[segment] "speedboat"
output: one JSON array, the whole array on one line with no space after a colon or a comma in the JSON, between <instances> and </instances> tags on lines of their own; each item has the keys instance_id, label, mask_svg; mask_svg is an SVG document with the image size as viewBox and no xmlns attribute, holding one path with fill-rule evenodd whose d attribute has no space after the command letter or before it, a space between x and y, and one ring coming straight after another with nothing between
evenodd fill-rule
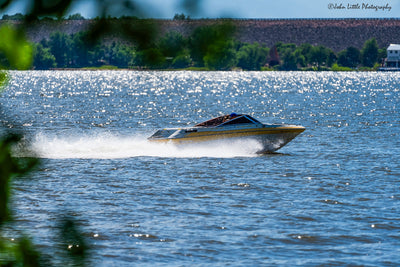
<instances>
[{"instance_id":1,"label":"speedboat","mask_svg":"<svg viewBox=\"0 0 400 267\"><path fill-rule=\"evenodd\" d=\"M240 114L232 113L230 114L217 117L203 122L187 128L167 128L156 131L153 135L148 138L149 141L166 142L172 142L178 144L184 144L236 139L255 140L261 146L257 153L271 153L281 148L305 130L303 126L284 124L266 124L262 123L251 116L246 114Z\"/></svg>"}]
</instances>

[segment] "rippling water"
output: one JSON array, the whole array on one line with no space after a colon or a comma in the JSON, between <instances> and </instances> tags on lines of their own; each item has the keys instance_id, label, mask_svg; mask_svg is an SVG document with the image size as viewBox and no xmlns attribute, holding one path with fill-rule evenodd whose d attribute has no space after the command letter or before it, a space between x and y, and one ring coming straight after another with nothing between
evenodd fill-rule
<instances>
[{"instance_id":1,"label":"rippling water","mask_svg":"<svg viewBox=\"0 0 400 267\"><path fill-rule=\"evenodd\" d=\"M400 264L400 153L399 122L400 86L399 73L265 72L139 72L117 71L30 71L26 72L11 72L12 80L0 99L3 109L2 120L8 127L21 128L27 133L26 142L43 161L41 168L32 175L32 180L15 180L15 219L20 227L28 230L40 247L51 255L55 220L64 211L72 212L80 222L85 236L92 246L91 263L96 266L167 265L179 266L198 265L303 265L337 265L395 266ZM197 146L180 148L169 145L150 144L145 139L158 128L187 126L223 114L232 112L247 113L264 122L300 124L308 129L276 154L260 156L254 154L251 143L221 144L215 147ZM25 152L16 149L16 155L26 156Z\"/></svg>"}]
</instances>

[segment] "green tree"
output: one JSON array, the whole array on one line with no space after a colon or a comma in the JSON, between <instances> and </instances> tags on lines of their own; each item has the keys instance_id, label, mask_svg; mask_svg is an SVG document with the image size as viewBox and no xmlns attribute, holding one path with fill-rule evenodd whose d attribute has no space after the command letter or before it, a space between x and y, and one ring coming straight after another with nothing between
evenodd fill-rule
<instances>
[{"instance_id":1,"label":"green tree","mask_svg":"<svg viewBox=\"0 0 400 267\"><path fill-rule=\"evenodd\" d=\"M312 65L319 67L325 65L326 65L327 60L328 58L329 52L327 48L321 45L313 47L312 48L309 55L309 60Z\"/></svg>"},{"instance_id":2,"label":"green tree","mask_svg":"<svg viewBox=\"0 0 400 267\"><path fill-rule=\"evenodd\" d=\"M204 63L206 67L212 70L228 70L236 65L236 52L233 48L233 42L220 41L212 44L209 48L207 53L204 57Z\"/></svg>"},{"instance_id":3,"label":"green tree","mask_svg":"<svg viewBox=\"0 0 400 267\"><path fill-rule=\"evenodd\" d=\"M52 55L49 48L44 48L42 44L41 45L40 43L35 45L34 53L34 57L33 64L34 68L40 70L44 70L56 67L56 61L54 55Z\"/></svg>"},{"instance_id":4,"label":"green tree","mask_svg":"<svg viewBox=\"0 0 400 267\"><path fill-rule=\"evenodd\" d=\"M357 48L353 47L348 47L347 49L340 52L339 51L337 63L341 66L346 67L352 68L356 68L360 63L361 62L360 57L360 52Z\"/></svg>"},{"instance_id":5,"label":"green tree","mask_svg":"<svg viewBox=\"0 0 400 267\"><path fill-rule=\"evenodd\" d=\"M327 68L328 67L332 67L332 65L336 63L337 59L337 57L335 53L330 49L328 49L328 55L326 63Z\"/></svg>"},{"instance_id":6,"label":"green tree","mask_svg":"<svg viewBox=\"0 0 400 267\"><path fill-rule=\"evenodd\" d=\"M197 66L203 67L206 63L208 67L214 69L226 69L235 64L235 56L234 45L232 38L235 29L233 25L229 23L222 23L211 26L202 26L195 29L190 38L189 45L191 56Z\"/></svg>"},{"instance_id":7,"label":"green tree","mask_svg":"<svg viewBox=\"0 0 400 267\"><path fill-rule=\"evenodd\" d=\"M288 51L282 56L283 63L281 67L282 70L296 70L298 69L297 65L297 61L294 52Z\"/></svg>"},{"instance_id":8,"label":"green tree","mask_svg":"<svg viewBox=\"0 0 400 267\"><path fill-rule=\"evenodd\" d=\"M306 43L301 45L295 50L298 50L298 52L296 53L299 57L302 56L304 57L304 65L301 66L304 66L311 65L311 59L310 61L311 56L311 52L313 48L312 44ZM300 60L301 62L303 61L301 60Z\"/></svg>"},{"instance_id":9,"label":"green tree","mask_svg":"<svg viewBox=\"0 0 400 267\"><path fill-rule=\"evenodd\" d=\"M81 67L90 66L89 59L89 51L93 50L93 46L88 45L87 38L88 40L88 33L86 32L80 32L70 36L71 58L70 64L68 64L69 66L74 67Z\"/></svg>"},{"instance_id":10,"label":"green tree","mask_svg":"<svg viewBox=\"0 0 400 267\"><path fill-rule=\"evenodd\" d=\"M183 14L185 13L178 14L178 13L174 15L173 20L185 20L190 19L189 16L187 17Z\"/></svg>"},{"instance_id":11,"label":"green tree","mask_svg":"<svg viewBox=\"0 0 400 267\"><path fill-rule=\"evenodd\" d=\"M285 44L281 42L275 44L283 64L278 69L285 70L296 70L298 69L297 64L297 59L295 55L296 45L291 43L287 44Z\"/></svg>"},{"instance_id":12,"label":"green tree","mask_svg":"<svg viewBox=\"0 0 400 267\"><path fill-rule=\"evenodd\" d=\"M184 49L186 49L188 41L179 33L174 31L170 32L168 32L164 37L159 40L158 45L159 48L162 54L166 57L170 57L174 58L180 54L182 54Z\"/></svg>"},{"instance_id":13,"label":"green tree","mask_svg":"<svg viewBox=\"0 0 400 267\"><path fill-rule=\"evenodd\" d=\"M186 50L184 51L173 59L172 63L172 67L175 68L184 68L188 67L191 63L191 60L189 52Z\"/></svg>"},{"instance_id":14,"label":"green tree","mask_svg":"<svg viewBox=\"0 0 400 267\"><path fill-rule=\"evenodd\" d=\"M299 47L294 51L294 55L296 59L296 64L301 67L306 67L307 65L306 57L303 55L301 50Z\"/></svg>"},{"instance_id":15,"label":"green tree","mask_svg":"<svg viewBox=\"0 0 400 267\"><path fill-rule=\"evenodd\" d=\"M151 48L137 52L134 60L134 64L141 67L155 69L163 68L164 67L166 62L165 58L159 49L155 48Z\"/></svg>"},{"instance_id":16,"label":"green tree","mask_svg":"<svg viewBox=\"0 0 400 267\"><path fill-rule=\"evenodd\" d=\"M239 48L238 52L237 53L237 57L238 61L237 66L243 69L248 70L258 70L267 63L267 58L269 53L269 49L265 47L260 46L257 42L252 44L245 44Z\"/></svg>"},{"instance_id":17,"label":"green tree","mask_svg":"<svg viewBox=\"0 0 400 267\"><path fill-rule=\"evenodd\" d=\"M108 49L105 45L99 44L98 44L94 46L93 49L88 52L89 60L89 65L92 66L96 66L96 67L108 64L106 61L108 50Z\"/></svg>"},{"instance_id":18,"label":"green tree","mask_svg":"<svg viewBox=\"0 0 400 267\"><path fill-rule=\"evenodd\" d=\"M76 13L76 14L69 15L67 19L70 20L82 20L86 19L79 13Z\"/></svg>"},{"instance_id":19,"label":"green tree","mask_svg":"<svg viewBox=\"0 0 400 267\"><path fill-rule=\"evenodd\" d=\"M50 35L50 37L49 44L51 53L55 56L56 60L57 66L62 68L67 67L70 62L71 56L71 41L69 35L66 34L61 32L55 32Z\"/></svg>"},{"instance_id":20,"label":"green tree","mask_svg":"<svg viewBox=\"0 0 400 267\"><path fill-rule=\"evenodd\" d=\"M125 68L127 68L132 60L133 60L135 54L133 49L131 49L128 45L124 45L120 43L115 43L115 42L111 45L110 50L110 55L109 64L120 67Z\"/></svg>"},{"instance_id":21,"label":"green tree","mask_svg":"<svg viewBox=\"0 0 400 267\"><path fill-rule=\"evenodd\" d=\"M378 51L378 59L379 63L383 63L385 58L387 57L387 49L385 48L380 48Z\"/></svg>"},{"instance_id":22,"label":"green tree","mask_svg":"<svg viewBox=\"0 0 400 267\"><path fill-rule=\"evenodd\" d=\"M26 17L26 16L20 13L17 13L13 15L3 15L2 20L18 20L23 21Z\"/></svg>"},{"instance_id":23,"label":"green tree","mask_svg":"<svg viewBox=\"0 0 400 267\"><path fill-rule=\"evenodd\" d=\"M373 38L371 39L366 41L361 51L361 61L363 65L364 66L369 67L373 67L377 61L378 59L378 47L377 42L375 38Z\"/></svg>"}]
</instances>

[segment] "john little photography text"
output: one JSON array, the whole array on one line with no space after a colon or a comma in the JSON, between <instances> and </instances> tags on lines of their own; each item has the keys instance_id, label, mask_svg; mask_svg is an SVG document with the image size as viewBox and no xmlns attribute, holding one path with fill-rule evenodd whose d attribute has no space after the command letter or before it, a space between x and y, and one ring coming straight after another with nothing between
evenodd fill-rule
<instances>
[{"instance_id":1,"label":"john little photography text","mask_svg":"<svg viewBox=\"0 0 400 267\"><path fill-rule=\"evenodd\" d=\"M328 9L333 10L363 10L370 11L372 10L378 12L380 11L385 12L390 12L392 8L388 3L384 4L380 4L360 3L329 3L328 5Z\"/></svg>"}]
</instances>

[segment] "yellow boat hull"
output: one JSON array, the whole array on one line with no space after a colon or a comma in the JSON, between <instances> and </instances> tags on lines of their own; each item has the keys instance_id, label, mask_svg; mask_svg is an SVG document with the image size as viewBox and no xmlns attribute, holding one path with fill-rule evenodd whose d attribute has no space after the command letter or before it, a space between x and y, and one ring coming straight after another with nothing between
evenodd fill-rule
<instances>
[{"instance_id":1,"label":"yellow boat hull","mask_svg":"<svg viewBox=\"0 0 400 267\"><path fill-rule=\"evenodd\" d=\"M171 142L175 144L186 144L206 142L213 142L221 140L237 139L246 140L255 140L263 147L256 153L268 153L276 151L288 143L306 129L303 126L287 125L278 126L274 125L263 125L261 128L260 126L251 128L247 127L234 127L234 129L204 128L171 129L164 129L164 131L171 131L175 130L175 132L166 138L150 138L149 141L162 142Z\"/></svg>"}]
</instances>

